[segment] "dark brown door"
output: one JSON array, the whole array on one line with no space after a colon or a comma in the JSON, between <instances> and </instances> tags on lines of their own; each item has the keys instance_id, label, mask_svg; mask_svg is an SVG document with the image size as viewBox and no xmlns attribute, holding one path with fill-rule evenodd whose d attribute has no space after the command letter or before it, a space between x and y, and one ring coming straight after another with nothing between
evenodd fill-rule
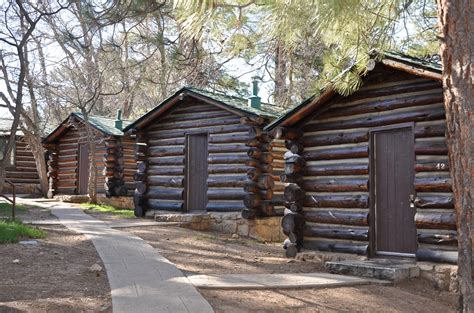
<instances>
[{"instance_id":1,"label":"dark brown door","mask_svg":"<svg viewBox=\"0 0 474 313\"><path fill-rule=\"evenodd\" d=\"M387 256L414 256L417 248L417 242L415 220L415 208L410 206L410 200L414 195L414 140L412 127L372 131L372 175L371 190L374 201L373 212L375 211L375 221L373 221L375 240L371 243L376 245L374 251L376 255Z\"/></svg>"},{"instance_id":2,"label":"dark brown door","mask_svg":"<svg viewBox=\"0 0 474 313\"><path fill-rule=\"evenodd\" d=\"M88 190L89 170L89 148L88 144L80 144L79 151L79 173L78 190L78 194L83 195L88 194Z\"/></svg>"},{"instance_id":3,"label":"dark brown door","mask_svg":"<svg viewBox=\"0 0 474 313\"><path fill-rule=\"evenodd\" d=\"M186 211L192 211L205 210L208 202L207 191L208 163L208 138L207 134L190 134L186 136Z\"/></svg>"}]
</instances>

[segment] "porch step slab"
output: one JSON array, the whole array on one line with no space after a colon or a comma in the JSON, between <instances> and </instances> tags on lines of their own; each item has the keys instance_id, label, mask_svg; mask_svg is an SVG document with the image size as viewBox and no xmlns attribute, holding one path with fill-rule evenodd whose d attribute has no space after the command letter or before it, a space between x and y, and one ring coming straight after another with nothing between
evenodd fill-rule
<instances>
[{"instance_id":1,"label":"porch step slab","mask_svg":"<svg viewBox=\"0 0 474 313\"><path fill-rule=\"evenodd\" d=\"M169 222L190 223L199 223L205 221L210 220L211 216L209 213L171 213L167 212L169 213L156 213L154 214L154 218L156 222Z\"/></svg>"},{"instance_id":2,"label":"porch step slab","mask_svg":"<svg viewBox=\"0 0 474 313\"><path fill-rule=\"evenodd\" d=\"M208 289L241 290L245 290L254 289L258 290L271 289L287 289L310 288L333 288L372 284L391 284L391 282L383 281L379 280L324 273L292 273L288 274L233 274L201 275L192 275L188 276L189 281L197 288Z\"/></svg>"},{"instance_id":3,"label":"porch step slab","mask_svg":"<svg viewBox=\"0 0 474 313\"><path fill-rule=\"evenodd\" d=\"M363 260L359 261L355 260L349 261L336 261L326 262L325 265L329 272L335 274L349 275L369 278L383 280L387 280L397 282L407 279L417 277L420 275L420 268L412 261L388 259L373 259L371 260Z\"/></svg>"}]
</instances>

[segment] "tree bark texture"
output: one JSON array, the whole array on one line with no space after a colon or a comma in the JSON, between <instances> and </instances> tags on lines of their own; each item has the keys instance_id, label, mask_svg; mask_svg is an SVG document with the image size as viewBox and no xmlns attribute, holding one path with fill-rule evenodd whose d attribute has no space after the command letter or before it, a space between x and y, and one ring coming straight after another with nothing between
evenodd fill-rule
<instances>
[{"instance_id":1,"label":"tree bark texture","mask_svg":"<svg viewBox=\"0 0 474 313\"><path fill-rule=\"evenodd\" d=\"M446 111L447 133L447 139L450 167L453 182L452 186L456 213L456 221L458 241L458 278L460 295L459 311L471 313L474 309L474 300L472 284L472 219L474 171L472 157L474 140L473 136L474 122L474 89L472 79L473 68L472 61L474 50L474 36L473 32L474 6L472 0L438 0L438 16L441 39L440 52L442 58L443 70L444 103Z\"/></svg>"}]
</instances>

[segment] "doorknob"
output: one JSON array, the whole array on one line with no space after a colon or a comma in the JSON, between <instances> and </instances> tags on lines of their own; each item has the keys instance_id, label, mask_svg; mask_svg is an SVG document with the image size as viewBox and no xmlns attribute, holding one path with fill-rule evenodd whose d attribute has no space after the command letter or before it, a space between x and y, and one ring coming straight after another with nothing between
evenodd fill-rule
<instances>
[{"instance_id":1,"label":"doorknob","mask_svg":"<svg viewBox=\"0 0 474 313\"><path fill-rule=\"evenodd\" d=\"M415 204L415 196L414 194L410 194L409 196L410 204L410 208L414 208L416 207Z\"/></svg>"}]
</instances>

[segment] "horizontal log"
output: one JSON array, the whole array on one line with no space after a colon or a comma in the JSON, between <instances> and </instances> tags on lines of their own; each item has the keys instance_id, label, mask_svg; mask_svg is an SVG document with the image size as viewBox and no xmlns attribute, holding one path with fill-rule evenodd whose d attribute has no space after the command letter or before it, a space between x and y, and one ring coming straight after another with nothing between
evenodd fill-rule
<instances>
[{"instance_id":1,"label":"horizontal log","mask_svg":"<svg viewBox=\"0 0 474 313\"><path fill-rule=\"evenodd\" d=\"M433 109L434 108L409 112L397 113L389 115L374 116L360 117L342 120L327 122L321 122L310 124L303 126L303 131L308 132L324 130L343 129L371 127L382 126L390 124L396 124L406 122L428 121L441 119L445 118L444 106L439 108Z\"/></svg>"},{"instance_id":2,"label":"horizontal log","mask_svg":"<svg viewBox=\"0 0 474 313\"><path fill-rule=\"evenodd\" d=\"M339 132L333 134L311 135L306 136L308 137L303 137L302 142L305 147L312 147L328 145L336 145L353 143L368 142L369 138L368 135L368 131Z\"/></svg>"},{"instance_id":3,"label":"horizontal log","mask_svg":"<svg viewBox=\"0 0 474 313\"><path fill-rule=\"evenodd\" d=\"M263 152L260 157L260 161L263 163L271 164L273 161L273 156L271 152Z\"/></svg>"},{"instance_id":4,"label":"horizontal log","mask_svg":"<svg viewBox=\"0 0 474 313\"><path fill-rule=\"evenodd\" d=\"M304 206L309 207L314 207L319 208L323 207L346 208L369 208L369 195L306 195L304 202Z\"/></svg>"},{"instance_id":5,"label":"horizontal log","mask_svg":"<svg viewBox=\"0 0 474 313\"><path fill-rule=\"evenodd\" d=\"M245 175L239 176L226 176L220 175L218 176L209 176L207 180L207 186L210 187L243 187L246 180L247 179Z\"/></svg>"},{"instance_id":6,"label":"horizontal log","mask_svg":"<svg viewBox=\"0 0 474 313\"><path fill-rule=\"evenodd\" d=\"M402 79L399 84L388 86L381 88L370 89L366 90L362 89L348 97L342 98L337 103L343 103L352 102L358 100L363 100L385 96L389 95L400 94L405 94L411 92L416 92L433 89L440 90L442 87L440 83L436 81L431 80L427 81L422 80L415 82L411 81L407 81ZM381 79L386 81L385 73L380 75L382 75Z\"/></svg>"},{"instance_id":7,"label":"horizontal log","mask_svg":"<svg viewBox=\"0 0 474 313\"><path fill-rule=\"evenodd\" d=\"M271 189L274 187L275 183L274 179L273 179L272 175L268 174L262 174L258 177L258 181L257 181L259 188L264 189Z\"/></svg>"},{"instance_id":8,"label":"horizontal log","mask_svg":"<svg viewBox=\"0 0 474 313\"><path fill-rule=\"evenodd\" d=\"M148 146L147 145L142 145L141 147L144 147L142 151L140 152L146 152L147 148L149 146L161 147L164 146L169 146L184 145L185 141L185 137L184 136L182 137L174 137L165 139L159 138L160 139L151 138L148 140ZM137 148L140 147L138 145Z\"/></svg>"},{"instance_id":9,"label":"horizontal log","mask_svg":"<svg viewBox=\"0 0 474 313\"><path fill-rule=\"evenodd\" d=\"M162 188L150 187L146 195L149 199L157 199L178 200L182 200L183 198L184 190L182 189L168 189Z\"/></svg>"},{"instance_id":10,"label":"horizontal log","mask_svg":"<svg viewBox=\"0 0 474 313\"><path fill-rule=\"evenodd\" d=\"M332 148L313 151L308 151L304 152L302 156L306 161L323 160L343 159L348 158L355 158L368 157L368 146L358 146L356 147Z\"/></svg>"},{"instance_id":11,"label":"horizontal log","mask_svg":"<svg viewBox=\"0 0 474 313\"><path fill-rule=\"evenodd\" d=\"M368 244L357 244L349 242L346 243L344 242L320 241L306 240L304 244L305 249L309 249L314 250L332 252L345 253L349 253L365 255L367 254Z\"/></svg>"},{"instance_id":12,"label":"horizontal log","mask_svg":"<svg viewBox=\"0 0 474 313\"><path fill-rule=\"evenodd\" d=\"M208 127L228 125L236 124L240 124L240 117L231 116L230 117L216 118L211 118L190 120L180 121L176 121L172 123L164 123L162 122L157 124L153 127L153 131L175 129L202 128Z\"/></svg>"},{"instance_id":13,"label":"horizontal log","mask_svg":"<svg viewBox=\"0 0 474 313\"><path fill-rule=\"evenodd\" d=\"M149 164L152 165L183 165L184 163L184 157L149 157L148 160Z\"/></svg>"},{"instance_id":14,"label":"horizontal log","mask_svg":"<svg viewBox=\"0 0 474 313\"><path fill-rule=\"evenodd\" d=\"M296 213L297 212L302 212L302 205L299 204L294 202L286 202L285 200L284 204L285 208L291 211Z\"/></svg>"},{"instance_id":15,"label":"horizontal log","mask_svg":"<svg viewBox=\"0 0 474 313\"><path fill-rule=\"evenodd\" d=\"M415 178L415 190L419 192L426 192L433 191L448 192L452 191L451 186L452 182L451 178L441 177L419 177Z\"/></svg>"},{"instance_id":16,"label":"horizontal log","mask_svg":"<svg viewBox=\"0 0 474 313\"><path fill-rule=\"evenodd\" d=\"M138 206L144 206L146 202L146 197L142 195L135 194L133 197L133 202L135 207Z\"/></svg>"},{"instance_id":17,"label":"horizontal log","mask_svg":"<svg viewBox=\"0 0 474 313\"><path fill-rule=\"evenodd\" d=\"M264 200L271 200L273 197L274 193L272 189L260 189L258 192L259 196Z\"/></svg>"},{"instance_id":18,"label":"horizontal log","mask_svg":"<svg viewBox=\"0 0 474 313\"><path fill-rule=\"evenodd\" d=\"M242 210L241 214L242 218L247 219L254 219L257 215L257 213L255 209L248 209L246 208Z\"/></svg>"},{"instance_id":19,"label":"horizontal log","mask_svg":"<svg viewBox=\"0 0 474 313\"><path fill-rule=\"evenodd\" d=\"M334 239L338 239L360 241L368 241L368 235L369 229L354 228L332 227L326 227L306 225L304 229L304 237L318 237Z\"/></svg>"},{"instance_id":20,"label":"horizontal log","mask_svg":"<svg viewBox=\"0 0 474 313\"><path fill-rule=\"evenodd\" d=\"M150 147L148 150L148 156L152 157L156 157L177 156L183 156L184 154L184 147L158 147L160 148L154 147Z\"/></svg>"},{"instance_id":21,"label":"horizontal log","mask_svg":"<svg viewBox=\"0 0 474 313\"><path fill-rule=\"evenodd\" d=\"M242 165L238 164L228 165L211 165L211 163L208 167L208 173L211 174L216 174L237 173L247 173L248 170L251 168L243 164Z\"/></svg>"},{"instance_id":22,"label":"horizontal log","mask_svg":"<svg viewBox=\"0 0 474 313\"><path fill-rule=\"evenodd\" d=\"M253 139L258 138L264 133L263 129L260 127L251 127L248 132L249 138Z\"/></svg>"},{"instance_id":23,"label":"horizontal log","mask_svg":"<svg viewBox=\"0 0 474 313\"><path fill-rule=\"evenodd\" d=\"M249 168L246 173L247 173L247 177L248 179L253 181L257 181L260 176L262 173L262 171L260 169L256 168Z\"/></svg>"},{"instance_id":24,"label":"horizontal log","mask_svg":"<svg viewBox=\"0 0 474 313\"><path fill-rule=\"evenodd\" d=\"M242 144L234 144L216 145L212 145L212 144L208 146L208 152L211 153L246 153L249 149L246 145Z\"/></svg>"},{"instance_id":25,"label":"horizontal log","mask_svg":"<svg viewBox=\"0 0 474 313\"><path fill-rule=\"evenodd\" d=\"M418 195L415 200L415 203L418 208L423 208L421 209L430 208L439 208L454 209L454 200L452 196L438 195Z\"/></svg>"},{"instance_id":26,"label":"horizontal log","mask_svg":"<svg viewBox=\"0 0 474 313\"><path fill-rule=\"evenodd\" d=\"M328 164L316 166L314 165L306 165L302 172L306 176L319 176L342 175L367 175L369 170L368 164L350 163L345 163L343 164Z\"/></svg>"},{"instance_id":27,"label":"horizontal log","mask_svg":"<svg viewBox=\"0 0 474 313\"><path fill-rule=\"evenodd\" d=\"M433 94L413 95L406 97L401 96L400 98L381 100L377 99L377 100L366 103L354 105L346 106L342 108L338 107L330 108L320 117L324 118L328 118L344 116L349 116L359 114L375 112L380 112L409 107L421 106L443 102L443 95L441 91Z\"/></svg>"},{"instance_id":28,"label":"horizontal log","mask_svg":"<svg viewBox=\"0 0 474 313\"><path fill-rule=\"evenodd\" d=\"M321 223L326 224L338 224L343 225L364 226L368 226L368 212L364 211L357 212L340 210L324 210L319 211L305 211L303 214L307 222Z\"/></svg>"},{"instance_id":29,"label":"horizontal log","mask_svg":"<svg viewBox=\"0 0 474 313\"><path fill-rule=\"evenodd\" d=\"M417 228L422 229L441 229L456 230L456 221L454 212L450 213L433 213L417 212L415 215L415 220Z\"/></svg>"},{"instance_id":30,"label":"horizontal log","mask_svg":"<svg viewBox=\"0 0 474 313\"><path fill-rule=\"evenodd\" d=\"M240 211L244 209L245 209L245 207L243 203L243 201L227 201L225 202L208 202L206 206L206 210L209 211L216 211L225 212Z\"/></svg>"},{"instance_id":31,"label":"horizontal log","mask_svg":"<svg viewBox=\"0 0 474 313\"><path fill-rule=\"evenodd\" d=\"M154 210L173 211L182 212L183 210L183 203L181 202L165 202L160 200L154 199L148 199L147 203L147 207L150 209Z\"/></svg>"},{"instance_id":32,"label":"horizontal log","mask_svg":"<svg viewBox=\"0 0 474 313\"><path fill-rule=\"evenodd\" d=\"M243 189L244 188L227 189L221 188L217 188L219 189L208 189L207 194L209 200L242 200L246 194Z\"/></svg>"},{"instance_id":33,"label":"horizontal log","mask_svg":"<svg viewBox=\"0 0 474 313\"><path fill-rule=\"evenodd\" d=\"M225 117L231 117L234 115L233 114L223 110L218 110L220 111L208 112L210 111L200 113L186 114L188 115L178 114L174 113L162 119L161 122L164 123L176 122L193 120L202 119L218 118Z\"/></svg>"},{"instance_id":34,"label":"horizontal log","mask_svg":"<svg viewBox=\"0 0 474 313\"><path fill-rule=\"evenodd\" d=\"M258 126L262 127L266 121L265 118L261 117L241 117L239 122L245 125Z\"/></svg>"},{"instance_id":35,"label":"horizontal log","mask_svg":"<svg viewBox=\"0 0 474 313\"><path fill-rule=\"evenodd\" d=\"M415 145L415 153L418 155L447 155L448 153L448 149L446 143L432 142L416 142Z\"/></svg>"},{"instance_id":36,"label":"horizontal log","mask_svg":"<svg viewBox=\"0 0 474 313\"><path fill-rule=\"evenodd\" d=\"M292 140L300 138L303 134L303 132L299 129L295 128L283 127L278 127L276 130L275 134L275 138L278 139L288 139Z\"/></svg>"},{"instance_id":37,"label":"horizontal log","mask_svg":"<svg viewBox=\"0 0 474 313\"><path fill-rule=\"evenodd\" d=\"M150 166L150 167L146 173L150 176L159 175L184 175L184 165L180 167L160 167Z\"/></svg>"},{"instance_id":38,"label":"horizontal log","mask_svg":"<svg viewBox=\"0 0 474 313\"><path fill-rule=\"evenodd\" d=\"M457 246L457 235L456 231L452 231L440 233L427 232L422 230L419 230L417 235L419 244L420 243L430 244L437 245L444 245Z\"/></svg>"},{"instance_id":39,"label":"horizontal log","mask_svg":"<svg viewBox=\"0 0 474 313\"><path fill-rule=\"evenodd\" d=\"M150 140L147 142L151 143L153 139L154 140L169 139L180 137L184 137L188 130L184 129L179 129L177 130L163 130L149 131L149 136ZM229 125L209 127L199 129L204 133L206 132L210 134L221 134L232 133L242 131L247 131L248 127L239 124L235 125ZM244 142L248 139L248 134L246 133L243 135L238 135L241 136L239 140L235 140L236 136L230 135L224 136L223 139L218 139L214 141L211 140L208 142L213 143L238 142Z\"/></svg>"},{"instance_id":40,"label":"horizontal log","mask_svg":"<svg viewBox=\"0 0 474 313\"><path fill-rule=\"evenodd\" d=\"M208 158L208 163L211 164L225 164L240 163L244 163L249 160L248 156L243 154L239 154L241 155L209 155Z\"/></svg>"},{"instance_id":41,"label":"horizontal log","mask_svg":"<svg viewBox=\"0 0 474 313\"><path fill-rule=\"evenodd\" d=\"M429 125L425 126L421 125L422 126L416 125L414 133L416 138L437 137L445 136L446 129L446 125L444 122L443 124Z\"/></svg>"},{"instance_id":42,"label":"horizontal log","mask_svg":"<svg viewBox=\"0 0 474 313\"><path fill-rule=\"evenodd\" d=\"M149 176L146 182L149 186L153 186L172 187L183 187L184 185L184 178L182 177L171 177Z\"/></svg>"},{"instance_id":43,"label":"horizontal log","mask_svg":"<svg viewBox=\"0 0 474 313\"><path fill-rule=\"evenodd\" d=\"M307 191L332 192L338 192L361 191L368 191L368 178L360 178L342 179L324 178L322 179L310 179L304 181L303 188Z\"/></svg>"},{"instance_id":44,"label":"horizontal log","mask_svg":"<svg viewBox=\"0 0 474 313\"><path fill-rule=\"evenodd\" d=\"M213 144L222 143L246 143L248 140L248 135L246 134L230 134L228 135L222 135L216 136L218 135L212 136L211 134L209 141L209 143L215 143Z\"/></svg>"},{"instance_id":45,"label":"horizontal log","mask_svg":"<svg viewBox=\"0 0 474 313\"><path fill-rule=\"evenodd\" d=\"M457 251L453 251L435 250L423 248L418 248L416 255L418 261L421 261L438 262L455 264L457 263L458 255Z\"/></svg>"},{"instance_id":46,"label":"horizontal log","mask_svg":"<svg viewBox=\"0 0 474 313\"><path fill-rule=\"evenodd\" d=\"M415 168L416 172L449 172L450 169L448 161L442 162L435 162L428 160L430 161L417 160L416 163Z\"/></svg>"}]
</instances>

